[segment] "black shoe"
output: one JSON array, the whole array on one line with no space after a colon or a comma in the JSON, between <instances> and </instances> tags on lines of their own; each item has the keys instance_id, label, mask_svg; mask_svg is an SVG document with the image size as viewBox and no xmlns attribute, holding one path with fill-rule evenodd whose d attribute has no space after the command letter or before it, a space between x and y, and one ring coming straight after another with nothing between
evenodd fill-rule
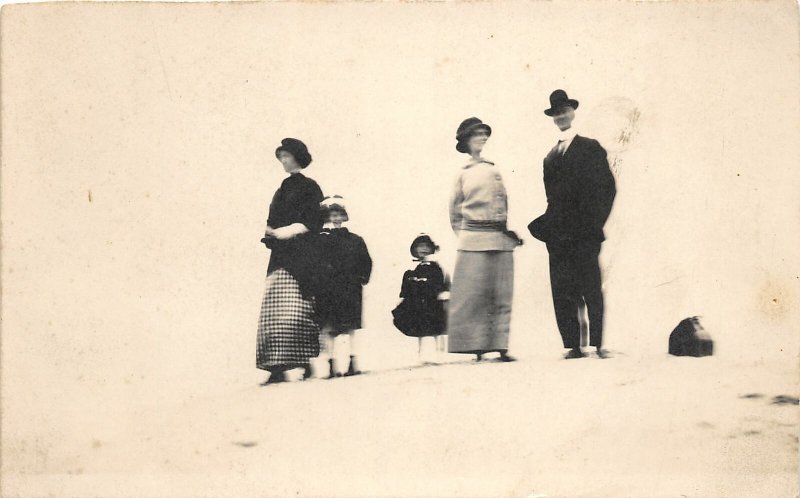
<instances>
[{"instance_id":1,"label":"black shoe","mask_svg":"<svg viewBox=\"0 0 800 498\"><path fill-rule=\"evenodd\" d=\"M564 357L565 359L569 359L584 358L586 355L583 351L578 348L572 348Z\"/></svg>"},{"instance_id":2,"label":"black shoe","mask_svg":"<svg viewBox=\"0 0 800 498\"><path fill-rule=\"evenodd\" d=\"M329 374L327 378L327 379L331 379L343 376L341 374L341 373L336 372L335 363L336 362L332 359L328 359L329 367Z\"/></svg>"},{"instance_id":3,"label":"black shoe","mask_svg":"<svg viewBox=\"0 0 800 498\"><path fill-rule=\"evenodd\" d=\"M344 376L352 376L361 374L362 372L355 367L355 356L351 355L350 358L349 368L348 369Z\"/></svg>"},{"instance_id":4,"label":"black shoe","mask_svg":"<svg viewBox=\"0 0 800 498\"><path fill-rule=\"evenodd\" d=\"M598 358L602 359L606 359L614 357L613 356L609 351L604 349L598 348L597 352L596 353Z\"/></svg>"},{"instance_id":5,"label":"black shoe","mask_svg":"<svg viewBox=\"0 0 800 498\"><path fill-rule=\"evenodd\" d=\"M307 380L313 377L313 370L311 364L309 363L304 366L304 371L303 375L302 380Z\"/></svg>"},{"instance_id":6,"label":"black shoe","mask_svg":"<svg viewBox=\"0 0 800 498\"><path fill-rule=\"evenodd\" d=\"M506 351L501 351L500 354L500 358L499 356L498 361L503 362L512 362L517 361L515 357L508 355Z\"/></svg>"},{"instance_id":7,"label":"black shoe","mask_svg":"<svg viewBox=\"0 0 800 498\"><path fill-rule=\"evenodd\" d=\"M483 357L482 353L477 353L476 356L476 362L481 362L483 358Z\"/></svg>"},{"instance_id":8,"label":"black shoe","mask_svg":"<svg viewBox=\"0 0 800 498\"><path fill-rule=\"evenodd\" d=\"M264 386L279 383L286 382L285 372L281 371L277 371L271 373L267 381L264 382L260 385Z\"/></svg>"}]
</instances>

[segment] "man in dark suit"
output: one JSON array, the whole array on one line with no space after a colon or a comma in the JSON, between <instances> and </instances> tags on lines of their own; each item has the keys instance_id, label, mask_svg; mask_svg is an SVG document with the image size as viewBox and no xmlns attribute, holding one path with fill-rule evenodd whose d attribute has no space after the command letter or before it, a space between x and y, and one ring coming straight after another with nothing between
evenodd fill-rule
<instances>
[{"instance_id":1,"label":"man in dark suit","mask_svg":"<svg viewBox=\"0 0 800 498\"><path fill-rule=\"evenodd\" d=\"M588 309L590 345L596 347L599 358L606 358L609 354L602 348L603 330L603 298L598 257L604 236L603 227L610 213L616 192L615 181L608 164L606 151L597 141L576 134L571 127L579 102L569 98L564 90L556 90L550 96L550 108L544 111L546 115L551 116L561 132L558 142L544 159L544 182L548 204L546 213L528 225L532 235L547 244L552 294L557 324L565 347L569 349L566 359L585 357L580 342L580 315L584 306Z\"/></svg>"}]
</instances>

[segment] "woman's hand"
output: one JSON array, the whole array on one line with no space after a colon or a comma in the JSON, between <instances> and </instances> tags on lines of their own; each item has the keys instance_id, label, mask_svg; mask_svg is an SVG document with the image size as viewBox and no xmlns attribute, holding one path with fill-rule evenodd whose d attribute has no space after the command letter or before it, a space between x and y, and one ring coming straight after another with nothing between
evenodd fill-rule
<instances>
[{"instance_id":1,"label":"woman's hand","mask_svg":"<svg viewBox=\"0 0 800 498\"><path fill-rule=\"evenodd\" d=\"M271 236L279 240L288 240L309 231L303 224L299 223L295 223L288 226L275 229L271 230Z\"/></svg>"},{"instance_id":2,"label":"woman's hand","mask_svg":"<svg viewBox=\"0 0 800 498\"><path fill-rule=\"evenodd\" d=\"M279 240L287 240L293 237L293 234L288 230L288 227L280 227L282 228L275 229L271 232L271 236Z\"/></svg>"},{"instance_id":3,"label":"woman's hand","mask_svg":"<svg viewBox=\"0 0 800 498\"><path fill-rule=\"evenodd\" d=\"M274 236L274 229L269 226L267 226L264 237L267 238L275 237Z\"/></svg>"}]
</instances>

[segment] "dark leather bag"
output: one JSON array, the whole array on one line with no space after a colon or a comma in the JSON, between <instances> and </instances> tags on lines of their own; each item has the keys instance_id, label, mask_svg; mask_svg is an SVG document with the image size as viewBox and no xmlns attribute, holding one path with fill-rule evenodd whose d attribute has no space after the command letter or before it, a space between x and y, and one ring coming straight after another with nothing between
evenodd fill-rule
<instances>
[{"instance_id":1,"label":"dark leather bag","mask_svg":"<svg viewBox=\"0 0 800 498\"><path fill-rule=\"evenodd\" d=\"M713 341L699 322L699 318L695 316L682 320L670 335L669 339L668 350L669 354L677 356L691 356L696 357L711 356L713 353Z\"/></svg>"}]
</instances>

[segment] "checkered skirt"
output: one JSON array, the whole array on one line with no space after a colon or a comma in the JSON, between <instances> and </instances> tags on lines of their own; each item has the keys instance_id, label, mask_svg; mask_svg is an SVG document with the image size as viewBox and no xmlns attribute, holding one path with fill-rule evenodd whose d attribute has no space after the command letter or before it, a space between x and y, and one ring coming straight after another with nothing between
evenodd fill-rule
<instances>
[{"instance_id":1,"label":"checkered skirt","mask_svg":"<svg viewBox=\"0 0 800 498\"><path fill-rule=\"evenodd\" d=\"M319 326L312 301L304 298L294 277L285 270L281 268L268 275L266 281L266 288L262 302L257 337L256 367L263 370L280 370L305 365L310 358L318 356L320 352L319 335Z\"/></svg>"}]
</instances>

